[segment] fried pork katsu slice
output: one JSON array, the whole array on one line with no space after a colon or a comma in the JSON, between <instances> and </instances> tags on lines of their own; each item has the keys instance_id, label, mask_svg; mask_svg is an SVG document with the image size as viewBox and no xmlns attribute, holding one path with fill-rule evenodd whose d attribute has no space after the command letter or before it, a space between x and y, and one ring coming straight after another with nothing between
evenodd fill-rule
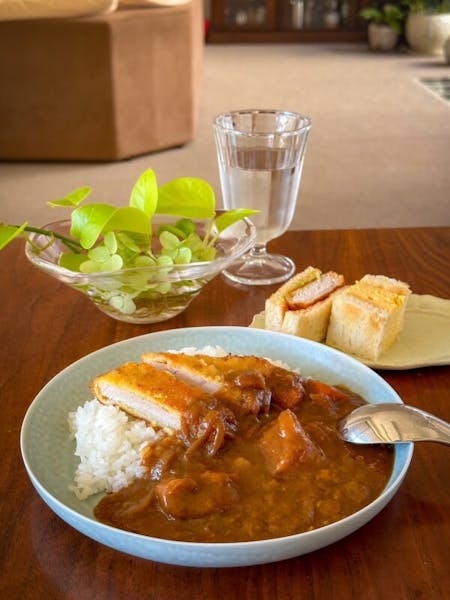
<instances>
[{"instance_id":1,"label":"fried pork katsu slice","mask_svg":"<svg viewBox=\"0 0 450 600\"><path fill-rule=\"evenodd\" d=\"M182 419L194 402L198 401L205 395L203 390L181 381L169 372L158 369L149 364L129 362L117 368L94 379L91 385L91 389L97 399L104 404L114 404L131 415L145 420L160 427L180 430L182 425Z\"/></svg>"},{"instance_id":2,"label":"fried pork katsu slice","mask_svg":"<svg viewBox=\"0 0 450 600\"><path fill-rule=\"evenodd\" d=\"M144 362L163 371L170 372L179 379L191 385L201 387L205 392L213 394L220 390L224 383L224 376L213 362L213 357L201 354L189 355L183 353L165 352L158 352L154 353L144 353L141 358Z\"/></svg>"},{"instance_id":3,"label":"fried pork katsu slice","mask_svg":"<svg viewBox=\"0 0 450 600\"><path fill-rule=\"evenodd\" d=\"M304 393L301 377L297 374L275 365L268 360L257 356L242 356L229 354L222 357L215 357L203 354L189 355L182 353L161 352L157 353L145 353L141 356L143 361L155 367L169 372L188 384L199 386L207 392L241 407L244 411L256 414L260 412L268 412L271 400L283 408L291 408L295 406L302 400Z\"/></svg>"},{"instance_id":4,"label":"fried pork katsu slice","mask_svg":"<svg viewBox=\"0 0 450 600\"><path fill-rule=\"evenodd\" d=\"M187 448L202 446L208 454L213 455L233 436L236 428L236 418L234 413L217 399L200 388L188 384L169 372L158 369L149 364L129 362L93 380L91 388L96 398L102 403L115 405L132 416L145 420L158 427L171 429Z\"/></svg>"}]
</instances>

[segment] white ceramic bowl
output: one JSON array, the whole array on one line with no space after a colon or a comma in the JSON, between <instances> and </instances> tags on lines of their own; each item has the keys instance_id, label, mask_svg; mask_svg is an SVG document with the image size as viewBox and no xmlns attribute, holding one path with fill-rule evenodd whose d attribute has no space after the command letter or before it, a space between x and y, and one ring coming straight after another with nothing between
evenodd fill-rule
<instances>
[{"instance_id":1,"label":"white ceramic bowl","mask_svg":"<svg viewBox=\"0 0 450 600\"><path fill-rule=\"evenodd\" d=\"M172 541L135 534L102 524L93 517L93 508L100 498L96 495L84 501L78 500L68 488L73 478L77 463L74 454L74 442L68 438L67 413L91 398L89 384L93 377L129 360L139 360L143 351L158 351L216 345L234 353L253 354L284 361L293 368L300 368L302 373L332 384L346 385L371 403L390 402L402 402L395 391L374 371L348 356L324 345L284 334L239 327L202 327L171 330L136 337L101 349L79 360L61 372L44 387L30 406L24 419L21 435L22 456L29 476L37 491L50 508L66 522L85 535L101 543L129 554L164 563L201 567L228 567L267 563L302 555L333 543L361 527L376 515L393 497L404 479L412 457L413 444L396 444L392 475L384 491L372 503L355 513L339 521L315 530L281 538L250 542L228 543L197 543Z\"/></svg>"}]
</instances>

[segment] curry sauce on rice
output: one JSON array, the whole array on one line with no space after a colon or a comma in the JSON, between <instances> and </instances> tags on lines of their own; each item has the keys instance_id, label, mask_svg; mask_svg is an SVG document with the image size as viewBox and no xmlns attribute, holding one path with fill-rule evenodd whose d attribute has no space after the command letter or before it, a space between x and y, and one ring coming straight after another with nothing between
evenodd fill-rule
<instances>
[{"instance_id":1,"label":"curry sauce on rice","mask_svg":"<svg viewBox=\"0 0 450 600\"><path fill-rule=\"evenodd\" d=\"M89 492L107 491L95 508L95 518L109 525L142 534L168 539L199 542L238 542L280 537L315 529L351 514L368 504L382 492L390 477L393 461L392 448L387 446L353 446L339 439L337 422L365 401L350 391L331 386L304 376L281 365L256 356L239 356L223 353L163 353L144 353L141 363L127 363L95 379L91 387L97 399L80 408L77 422L71 417L77 441L91 439L94 447L90 459L88 447L80 461L88 466L76 474L75 491L82 498ZM90 478L87 484L83 477L87 472Z\"/></svg>"}]
</instances>

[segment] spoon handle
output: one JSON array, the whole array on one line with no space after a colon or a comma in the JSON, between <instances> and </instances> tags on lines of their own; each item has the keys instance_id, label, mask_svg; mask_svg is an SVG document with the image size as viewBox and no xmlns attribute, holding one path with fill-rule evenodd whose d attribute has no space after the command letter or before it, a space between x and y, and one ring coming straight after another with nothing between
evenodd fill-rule
<instances>
[{"instance_id":1,"label":"spoon handle","mask_svg":"<svg viewBox=\"0 0 450 600\"><path fill-rule=\"evenodd\" d=\"M380 403L360 406L341 421L339 428L341 436L348 442L365 444L428 441L450 445L450 424L439 418L418 408L397 403Z\"/></svg>"},{"instance_id":2,"label":"spoon handle","mask_svg":"<svg viewBox=\"0 0 450 600\"><path fill-rule=\"evenodd\" d=\"M446 444L450 444L450 424L442 420L435 416L428 413L422 412L425 419L429 424L430 427L437 433L438 437L429 440Z\"/></svg>"},{"instance_id":3,"label":"spoon handle","mask_svg":"<svg viewBox=\"0 0 450 600\"><path fill-rule=\"evenodd\" d=\"M396 426L403 430L403 434L412 441L428 441L450 445L450 424L436 416L418 408L406 405L392 404L377 405L388 408L389 406L393 412L392 423ZM401 417L400 421L396 421L396 417Z\"/></svg>"}]
</instances>

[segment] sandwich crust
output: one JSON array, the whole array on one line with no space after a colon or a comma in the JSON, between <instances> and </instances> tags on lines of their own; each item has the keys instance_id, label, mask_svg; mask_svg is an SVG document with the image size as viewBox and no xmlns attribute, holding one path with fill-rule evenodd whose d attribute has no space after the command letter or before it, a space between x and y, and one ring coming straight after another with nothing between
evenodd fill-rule
<instances>
[{"instance_id":1,"label":"sandwich crust","mask_svg":"<svg viewBox=\"0 0 450 600\"><path fill-rule=\"evenodd\" d=\"M323 274L320 269L309 266L304 271L300 272L282 286L266 300L265 311L265 328L318 341L324 340L326 336L333 298L336 293L344 286L345 282L343 276L332 271Z\"/></svg>"},{"instance_id":2,"label":"sandwich crust","mask_svg":"<svg viewBox=\"0 0 450 600\"><path fill-rule=\"evenodd\" d=\"M284 317L289 308L287 301L287 296L291 293L303 286L320 278L321 272L320 270L309 265L305 270L295 275L285 283L266 300L265 305L266 317L266 328L275 331L282 331Z\"/></svg>"},{"instance_id":3,"label":"sandwich crust","mask_svg":"<svg viewBox=\"0 0 450 600\"><path fill-rule=\"evenodd\" d=\"M367 275L358 282L342 291L333 301L326 342L329 345L367 360L376 361L397 340L404 325L404 317L407 301L410 294L409 286L403 282L385 276Z\"/></svg>"},{"instance_id":4,"label":"sandwich crust","mask_svg":"<svg viewBox=\"0 0 450 600\"><path fill-rule=\"evenodd\" d=\"M325 339L327 332L332 306L333 299L335 295L339 290L337 290L324 299L319 301L308 307L303 309L286 311L281 328L282 332L316 341L321 341Z\"/></svg>"}]
</instances>

